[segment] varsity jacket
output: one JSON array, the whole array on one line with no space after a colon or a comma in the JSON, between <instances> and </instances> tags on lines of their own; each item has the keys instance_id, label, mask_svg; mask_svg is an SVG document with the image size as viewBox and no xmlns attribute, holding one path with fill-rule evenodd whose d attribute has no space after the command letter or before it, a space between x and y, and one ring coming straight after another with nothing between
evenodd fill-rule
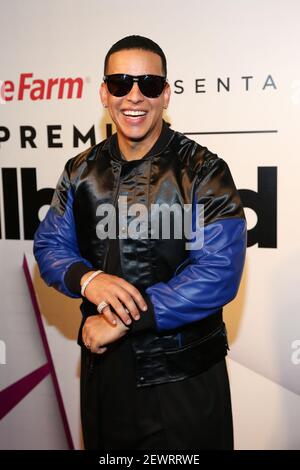
<instances>
[{"instance_id":1,"label":"varsity jacket","mask_svg":"<svg viewBox=\"0 0 300 470\"><path fill-rule=\"evenodd\" d=\"M228 345L225 325L222 318L222 307L236 297L244 264L246 245L246 223L240 198L226 162L205 148L163 123L163 129L160 137L152 150L140 160L126 161L120 154L116 134L67 161L65 168L58 182L49 211L36 232L34 242L34 252L42 277L48 285L71 297L80 297L80 279L88 270L105 269L109 258L109 244L114 228L114 218L118 218L120 262L124 278L140 290L148 305L148 312L141 312L141 320L133 321L129 332L135 353L137 386L182 380L209 368L227 354ZM97 314L96 306L82 298L83 324L87 316ZM84 347L79 333L79 344Z\"/></svg>"}]
</instances>

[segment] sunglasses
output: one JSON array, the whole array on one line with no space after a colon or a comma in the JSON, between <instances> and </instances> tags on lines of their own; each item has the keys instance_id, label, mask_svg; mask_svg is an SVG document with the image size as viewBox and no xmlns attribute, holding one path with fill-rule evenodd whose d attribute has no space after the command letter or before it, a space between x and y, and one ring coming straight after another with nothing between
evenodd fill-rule
<instances>
[{"instance_id":1,"label":"sunglasses","mask_svg":"<svg viewBox=\"0 0 300 470\"><path fill-rule=\"evenodd\" d=\"M107 87L110 93L111 94L116 97L122 97L128 94L131 90L133 86L134 82L137 82L140 90L143 95L148 98L156 98L160 96L163 91L167 81L166 77L159 76L155 75L147 75L133 76L125 74L113 74L104 76L103 80L107 85Z\"/></svg>"}]
</instances>

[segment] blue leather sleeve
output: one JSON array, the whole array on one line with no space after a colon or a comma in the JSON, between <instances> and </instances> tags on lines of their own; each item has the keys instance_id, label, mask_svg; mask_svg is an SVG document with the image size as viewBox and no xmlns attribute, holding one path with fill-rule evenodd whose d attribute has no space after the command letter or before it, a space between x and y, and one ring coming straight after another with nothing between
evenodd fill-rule
<instances>
[{"instance_id":1,"label":"blue leather sleeve","mask_svg":"<svg viewBox=\"0 0 300 470\"><path fill-rule=\"evenodd\" d=\"M198 250L191 250L187 264L181 272L179 266L179 272L167 283L157 283L146 290L154 306L156 323L159 330L173 329L206 317L216 312L235 297L238 290L244 264L246 245L246 224L244 218L226 218L212 222L204 227L204 243L202 248Z\"/></svg>"},{"instance_id":2,"label":"blue leather sleeve","mask_svg":"<svg viewBox=\"0 0 300 470\"><path fill-rule=\"evenodd\" d=\"M65 284L64 278L71 265L75 263L83 263L89 267L91 267L90 263L80 255L77 242L73 212L73 196L72 189L70 186L66 193L66 198L64 211L59 213L55 207L51 206L46 216L39 226L34 238L34 254L39 267L41 276L48 285L53 287L70 297L77 298L81 296L70 291Z\"/></svg>"}]
</instances>

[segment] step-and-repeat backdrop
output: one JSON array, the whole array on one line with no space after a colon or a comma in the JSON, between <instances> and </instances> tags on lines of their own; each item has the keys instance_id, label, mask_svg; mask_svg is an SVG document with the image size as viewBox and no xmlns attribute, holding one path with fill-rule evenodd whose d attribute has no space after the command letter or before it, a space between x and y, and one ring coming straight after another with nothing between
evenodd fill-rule
<instances>
[{"instance_id":1,"label":"step-and-repeat backdrop","mask_svg":"<svg viewBox=\"0 0 300 470\"><path fill-rule=\"evenodd\" d=\"M129 34L141 34L154 39L165 51L168 61L168 77L173 91L171 104L165 117L172 126L223 157L229 164L245 205L248 224L248 248L246 265L238 297L225 310L231 348L228 363L232 387L236 449L300 449L300 359L299 276L300 254L299 212L300 28L300 3L296 0L254 0L250 2L235 0L191 0L183 4L180 0L124 1L74 0L28 1L13 0L1 6L0 185L0 252L1 260L0 291L1 326L0 335L1 415L0 447L4 449L48 449L81 448L79 409L79 350L76 339L80 316L77 301L66 298L43 284L32 258L32 240L35 229L47 210L57 180L67 159L106 137L114 128L100 103L98 91L103 72L103 59L108 48L119 39Z\"/></svg>"}]
</instances>

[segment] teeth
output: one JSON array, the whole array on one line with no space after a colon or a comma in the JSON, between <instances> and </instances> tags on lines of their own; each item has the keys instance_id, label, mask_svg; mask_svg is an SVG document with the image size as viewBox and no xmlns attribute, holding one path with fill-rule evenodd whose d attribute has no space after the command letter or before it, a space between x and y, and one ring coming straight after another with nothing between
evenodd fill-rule
<instances>
[{"instance_id":1,"label":"teeth","mask_svg":"<svg viewBox=\"0 0 300 470\"><path fill-rule=\"evenodd\" d=\"M145 111L131 110L128 110L124 111L124 113L126 116L142 116L146 114L146 112Z\"/></svg>"}]
</instances>

